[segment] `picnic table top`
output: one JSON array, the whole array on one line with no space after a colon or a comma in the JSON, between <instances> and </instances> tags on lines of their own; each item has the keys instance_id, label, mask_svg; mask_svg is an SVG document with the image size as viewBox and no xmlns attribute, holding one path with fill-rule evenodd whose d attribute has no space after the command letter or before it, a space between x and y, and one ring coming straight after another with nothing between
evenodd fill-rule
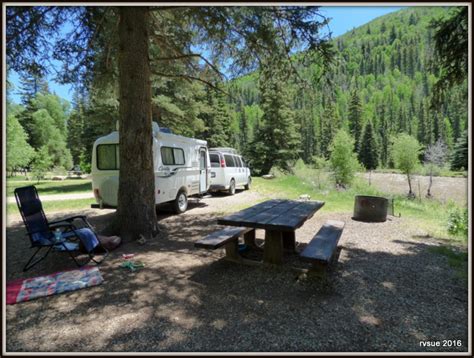
<instances>
[{"instance_id":1,"label":"picnic table top","mask_svg":"<svg viewBox=\"0 0 474 358\"><path fill-rule=\"evenodd\" d=\"M302 201L278 199L273 199L258 204L233 214L219 218L217 222L222 225L239 226L257 228L268 230L283 231L293 231L303 225L305 221L312 217L325 203L321 201Z\"/></svg>"}]
</instances>

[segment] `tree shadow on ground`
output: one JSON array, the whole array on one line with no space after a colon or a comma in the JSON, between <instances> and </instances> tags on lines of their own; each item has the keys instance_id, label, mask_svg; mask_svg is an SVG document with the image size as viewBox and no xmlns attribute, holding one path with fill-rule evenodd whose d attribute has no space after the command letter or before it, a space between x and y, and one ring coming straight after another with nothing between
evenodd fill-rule
<instances>
[{"instance_id":1,"label":"tree shadow on ground","mask_svg":"<svg viewBox=\"0 0 474 358\"><path fill-rule=\"evenodd\" d=\"M227 197L225 196L231 197L231 195L226 191L218 191L216 192L212 192L210 195L214 197ZM238 194L245 191L245 189L241 189L237 188L235 190L235 195L239 195Z\"/></svg>"},{"instance_id":2,"label":"tree shadow on ground","mask_svg":"<svg viewBox=\"0 0 474 358\"><path fill-rule=\"evenodd\" d=\"M165 203L157 206L156 212L157 212L158 219L161 219L165 217L169 217L171 215L176 215L173 208L173 204L171 203ZM197 209L202 208L208 206L206 203L199 201L199 199L193 198L194 199L189 199L188 203L187 212L192 212L193 209Z\"/></svg>"},{"instance_id":3,"label":"tree shadow on ground","mask_svg":"<svg viewBox=\"0 0 474 358\"><path fill-rule=\"evenodd\" d=\"M399 252L378 251L352 246L349 239L342 249L339 261L326 282L316 278L298 279L294 272L285 268L257 267L236 264L224 260L222 250L211 251L194 249L194 241L218 228L215 215L179 215L159 217L164 230L160 238L141 246L134 242L125 244L113 252L100 268L105 280L104 284L87 289L39 299L7 307L7 351L63 351L194 352L334 352L379 351L467 351L467 291L457 285L445 259L429 250L432 246L411 238L393 241L403 249ZM8 229L7 242L7 277L14 278L24 262L12 251L27 251L27 245L20 245L18 239L25 231L18 225ZM29 277L69 268L71 263L62 258L43 263L28 273ZM420 340L446 340L448 331L450 339L462 339L462 347L420 348ZM145 263L144 269L132 273L120 267L122 253L134 253L136 259ZM111 214L90 219L96 226L105 225Z\"/></svg>"}]
</instances>

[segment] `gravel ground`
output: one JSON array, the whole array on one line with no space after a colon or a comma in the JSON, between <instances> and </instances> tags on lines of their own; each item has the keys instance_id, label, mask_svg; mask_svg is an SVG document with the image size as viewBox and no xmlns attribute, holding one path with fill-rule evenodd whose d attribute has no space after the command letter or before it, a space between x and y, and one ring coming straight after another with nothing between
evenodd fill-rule
<instances>
[{"instance_id":1,"label":"gravel ground","mask_svg":"<svg viewBox=\"0 0 474 358\"><path fill-rule=\"evenodd\" d=\"M105 280L100 286L12 305L6 306L6 352L46 352L53 351L76 352L118 351L137 352L282 352L434 351L467 351L468 325L468 292L448 264L446 257L434 253L428 248L443 244L408 224L405 218L392 218L384 223L370 224L352 221L350 213L326 214L323 208L295 234L302 248L327 219L344 220L346 225L340 244L342 248L338 263L329 273L327 280L297 274L285 265L281 268L245 266L223 260L223 250L210 251L193 249L193 242L217 228L216 218L223 213L238 210L243 206L265 199L254 191L237 193L232 199L223 195L204 199L191 205L185 214L176 216L160 211L161 237L142 246L135 243L126 243L112 253L100 267ZM24 275L21 269L31 251L25 238L23 226L15 216L9 219L7 233L7 280L44 274L75 267L69 258L56 253ZM136 253L135 259L147 264L144 269L131 274L120 267L122 253ZM102 229L111 218L112 210L85 210L93 224ZM441 345L445 339L462 341L461 347L420 347L420 341L439 341ZM263 232L259 230L256 237L263 240Z\"/></svg>"}]
</instances>

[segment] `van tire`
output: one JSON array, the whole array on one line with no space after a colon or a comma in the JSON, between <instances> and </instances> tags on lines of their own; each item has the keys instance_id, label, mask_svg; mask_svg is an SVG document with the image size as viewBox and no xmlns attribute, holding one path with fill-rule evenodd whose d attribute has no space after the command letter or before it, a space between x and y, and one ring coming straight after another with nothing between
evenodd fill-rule
<instances>
[{"instance_id":1,"label":"van tire","mask_svg":"<svg viewBox=\"0 0 474 358\"><path fill-rule=\"evenodd\" d=\"M180 191L179 191L173 203L174 210L176 214L180 214L185 212L188 206L188 199L186 193L182 190Z\"/></svg>"},{"instance_id":2,"label":"van tire","mask_svg":"<svg viewBox=\"0 0 474 358\"><path fill-rule=\"evenodd\" d=\"M231 179L228 191L229 195L234 195L235 193L235 180L233 179Z\"/></svg>"},{"instance_id":3,"label":"van tire","mask_svg":"<svg viewBox=\"0 0 474 358\"><path fill-rule=\"evenodd\" d=\"M247 184L244 185L244 189L247 190L249 190L251 185L252 180L250 176L249 175Z\"/></svg>"}]
</instances>

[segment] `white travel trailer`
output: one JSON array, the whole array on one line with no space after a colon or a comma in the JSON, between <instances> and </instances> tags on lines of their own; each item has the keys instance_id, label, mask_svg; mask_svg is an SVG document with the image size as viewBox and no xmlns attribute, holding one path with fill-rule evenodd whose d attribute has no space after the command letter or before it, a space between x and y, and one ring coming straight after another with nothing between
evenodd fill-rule
<instances>
[{"instance_id":1,"label":"white travel trailer","mask_svg":"<svg viewBox=\"0 0 474 358\"><path fill-rule=\"evenodd\" d=\"M156 204L171 202L176 212L181 213L187 210L188 197L195 195L201 195L209 190L210 180L210 160L206 141L173 134L160 129L157 123L153 122L153 154L155 181L155 200ZM92 177L92 188L98 205L92 205L96 207L117 207L119 168L119 131L114 131L96 140L93 147L91 171Z\"/></svg>"}]
</instances>

